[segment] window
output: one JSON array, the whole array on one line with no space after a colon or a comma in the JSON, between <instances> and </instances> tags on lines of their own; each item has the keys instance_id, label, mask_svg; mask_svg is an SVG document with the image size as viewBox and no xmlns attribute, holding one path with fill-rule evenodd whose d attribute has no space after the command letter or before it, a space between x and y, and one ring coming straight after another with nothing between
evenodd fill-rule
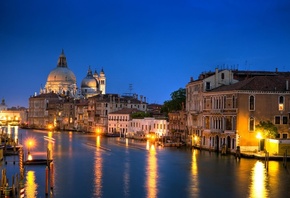
<instances>
[{"instance_id":1,"label":"window","mask_svg":"<svg viewBox=\"0 0 290 198\"><path fill-rule=\"evenodd\" d=\"M224 96L223 99L224 100L223 103L223 107L225 110L226 106L226 99L227 101L226 96Z\"/></svg>"},{"instance_id":2,"label":"window","mask_svg":"<svg viewBox=\"0 0 290 198\"><path fill-rule=\"evenodd\" d=\"M230 116L227 116L226 119L226 130L232 130L232 120Z\"/></svg>"},{"instance_id":3,"label":"window","mask_svg":"<svg viewBox=\"0 0 290 198\"><path fill-rule=\"evenodd\" d=\"M206 90L210 90L210 82L206 82Z\"/></svg>"},{"instance_id":4,"label":"window","mask_svg":"<svg viewBox=\"0 0 290 198\"><path fill-rule=\"evenodd\" d=\"M287 136L287 134L282 134L282 138L285 139L287 139L288 134Z\"/></svg>"},{"instance_id":5,"label":"window","mask_svg":"<svg viewBox=\"0 0 290 198\"><path fill-rule=\"evenodd\" d=\"M279 104L283 104L284 102L284 98L285 97L281 96L279 98Z\"/></svg>"},{"instance_id":6,"label":"window","mask_svg":"<svg viewBox=\"0 0 290 198\"><path fill-rule=\"evenodd\" d=\"M206 129L210 129L210 124L209 117L207 115L205 118L205 127Z\"/></svg>"},{"instance_id":7,"label":"window","mask_svg":"<svg viewBox=\"0 0 290 198\"><path fill-rule=\"evenodd\" d=\"M249 124L249 129L250 131L254 131L254 118L252 117L250 117Z\"/></svg>"},{"instance_id":8,"label":"window","mask_svg":"<svg viewBox=\"0 0 290 198\"><path fill-rule=\"evenodd\" d=\"M288 124L288 117L287 116L283 116L282 119L282 124Z\"/></svg>"},{"instance_id":9,"label":"window","mask_svg":"<svg viewBox=\"0 0 290 198\"><path fill-rule=\"evenodd\" d=\"M285 97L281 96L279 98L279 104L278 105L279 111L283 111L284 109L284 98Z\"/></svg>"},{"instance_id":10,"label":"window","mask_svg":"<svg viewBox=\"0 0 290 198\"><path fill-rule=\"evenodd\" d=\"M275 124L280 124L280 116L275 116Z\"/></svg>"},{"instance_id":11,"label":"window","mask_svg":"<svg viewBox=\"0 0 290 198\"><path fill-rule=\"evenodd\" d=\"M250 96L249 101L249 109L250 111L254 111L255 104L255 100L254 96Z\"/></svg>"},{"instance_id":12,"label":"window","mask_svg":"<svg viewBox=\"0 0 290 198\"><path fill-rule=\"evenodd\" d=\"M223 80L225 75L223 74L225 73L221 73L221 79Z\"/></svg>"}]
</instances>

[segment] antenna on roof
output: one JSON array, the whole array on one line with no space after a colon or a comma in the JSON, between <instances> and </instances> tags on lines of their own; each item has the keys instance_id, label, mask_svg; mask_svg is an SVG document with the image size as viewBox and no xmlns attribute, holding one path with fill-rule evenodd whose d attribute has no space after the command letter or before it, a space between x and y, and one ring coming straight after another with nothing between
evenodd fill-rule
<instances>
[{"instance_id":1,"label":"antenna on roof","mask_svg":"<svg viewBox=\"0 0 290 198\"><path fill-rule=\"evenodd\" d=\"M129 92L131 95L131 93L133 89L133 86L130 82L129 87Z\"/></svg>"}]
</instances>

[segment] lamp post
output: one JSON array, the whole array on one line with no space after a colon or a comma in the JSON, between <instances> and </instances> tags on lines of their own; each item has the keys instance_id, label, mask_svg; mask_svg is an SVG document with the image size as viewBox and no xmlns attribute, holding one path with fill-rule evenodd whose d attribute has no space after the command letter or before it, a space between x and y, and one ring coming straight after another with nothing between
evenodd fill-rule
<instances>
[{"instance_id":1,"label":"lamp post","mask_svg":"<svg viewBox=\"0 0 290 198\"><path fill-rule=\"evenodd\" d=\"M262 140L262 136L260 132L258 132L256 136L256 137L258 140L258 152L262 151L261 150L261 149L260 146L261 148L260 142L261 138Z\"/></svg>"},{"instance_id":2,"label":"lamp post","mask_svg":"<svg viewBox=\"0 0 290 198\"><path fill-rule=\"evenodd\" d=\"M33 141L32 140L28 140L27 144L28 146L28 153L27 160L32 160L32 156L30 152L30 149L33 145Z\"/></svg>"}]
</instances>

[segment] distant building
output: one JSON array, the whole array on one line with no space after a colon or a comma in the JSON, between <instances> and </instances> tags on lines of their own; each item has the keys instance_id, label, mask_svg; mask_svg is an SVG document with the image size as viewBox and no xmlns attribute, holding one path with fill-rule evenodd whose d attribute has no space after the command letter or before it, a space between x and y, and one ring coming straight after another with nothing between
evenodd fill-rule
<instances>
[{"instance_id":1,"label":"distant building","mask_svg":"<svg viewBox=\"0 0 290 198\"><path fill-rule=\"evenodd\" d=\"M3 98L0 105L0 111L5 110L7 110L7 104L6 106L5 101Z\"/></svg>"},{"instance_id":2,"label":"distant building","mask_svg":"<svg viewBox=\"0 0 290 198\"><path fill-rule=\"evenodd\" d=\"M137 134L141 135L142 134L146 136L147 134L152 133L156 134L157 137L167 136L168 134L168 124L167 120L163 119L157 119L149 117L147 117L143 119L133 119L131 120L128 128L128 132L130 136L135 136L133 135Z\"/></svg>"},{"instance_id":3,"label":"distant building","mask_svg":"<svg viewBox=\"0 0 290 198\"><path fill-rule=\"evenodd\" d=\"M108 134L111 134L118 133L124 136L126 136L128 129L129 124L132 119L132 114L138 112L138 110L134 108L123 108L123 109L109 113L108 116Z\"/></svg>"},{"instance_id":4,"label":"distant building","mask_svg":"<svg viewBox=\"0 0 290 198\"><path fill-rule=\"evenodd\" d=\"M146 112L147 110L147 104L143 97L139 99L137 95L135 94L131 96L121 96L117 94L101 94L88 98L88 126L89 124L88 130L92 132L93 132L97 129L96 128L100 129L103 133L108 133L108 115L111 113L125 108L130 109L137 109L138 111L142 111Z\"/></svg>"}]
</instances>

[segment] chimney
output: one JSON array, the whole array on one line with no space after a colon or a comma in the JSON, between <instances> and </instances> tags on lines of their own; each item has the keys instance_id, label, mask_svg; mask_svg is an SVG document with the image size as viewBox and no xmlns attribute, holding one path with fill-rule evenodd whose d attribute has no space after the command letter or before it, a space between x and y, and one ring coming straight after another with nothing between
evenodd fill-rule
<instances>
[{"instance_id":1,"label":"chimney","mask_svg":"<svg viewBox=\"0 0 290 198\"><path fill-rule=\"evenodd\" d=\"M289 82L290 81L286 80L286 91L290 90L289 89Z\"/></svg>"}]
</instances>

